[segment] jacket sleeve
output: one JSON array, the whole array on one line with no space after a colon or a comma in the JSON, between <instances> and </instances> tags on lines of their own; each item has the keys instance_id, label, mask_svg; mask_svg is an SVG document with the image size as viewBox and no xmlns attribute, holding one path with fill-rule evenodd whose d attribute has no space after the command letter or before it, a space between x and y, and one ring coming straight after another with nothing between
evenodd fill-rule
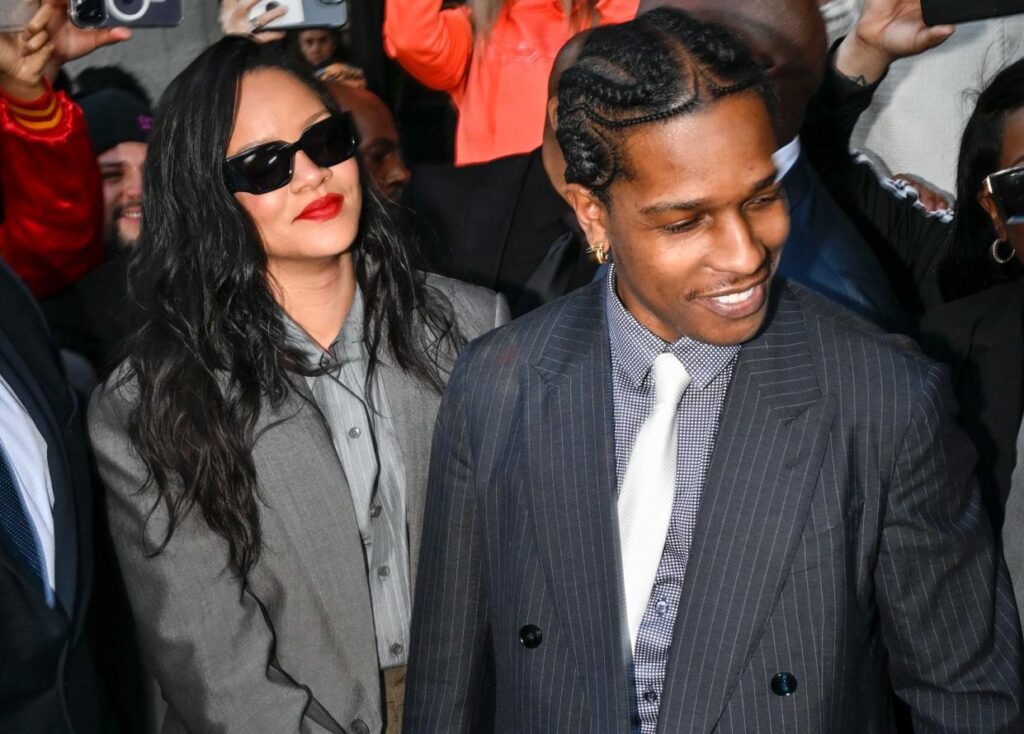
<instances>
[{"instance_id":1,"label":"jacket sleeve","mask_svg":"<svg viewBox=\"0 0 1024 734\"><path fill-rule=\"evenodd\" d=\"M296 683L274 666L274 636L259 604L227 566L227 544L192 510L179 522L169 543L158 555L151 552L162 545L169 518L163 503L156 504L154 490L143 490L149 474L129 444L126 427L131 404L128 387L99 387L90 405L89 432L106 492L110 530L133 612L144 662L156 679L170 710L187 731L234 733L268 732L318 734L329 731L313 721L311 711L323 711L308 689Z\"/></svg>"},{"instance_id":2,"label":"jacket sleeve","mask_svg":"<svg viewBox=\"0 0 1024 734\"><path fill-rule=\"evenodd\" d=\"M26 102L0 96L0 184L2 188L4 217L0 232L0 253L11 267L27 284L37 298L44 298L72 285L102 261L103 201L99 170L81 110L62 93L48 93L37 100Z\"/></svg>"},{"instance_id":3,"label":"jacket sleeve","mask_svg":"<svg viewBox=\"0 0 1024 734\"><path fill-rule=\"evenodd\" d=\"M883 636L890 659L890 674L895 692L910 706L916 733L1020 732L1024 702L1020 629L1006 566L995 548L993 533L972 474L974 458L967 439L954 425L950 414L953 400L944 371L932 365L903 436L892 473L875 575Z\"/></svg>"},{"instance_id":4,"label":"jacket sleeve","mask_svg":"<svg viewBox=\"0 0 1024 734\"><path fill-rule=\"evenodd\" d=\"M809 105L800 137L805 151L830 193L882 261L897 292L917 291L918 311L938 305L936 295L928 290L928 285L945 251L951 226L948 214L928 212L902 190L881 179L867 159L851 151L851 138L859 118L869 106L880 83L862 87L842 77L834 68L834 51L828 57L824 81Z\"/></svg>"},{"instance_id":5,"label":"jacket sleeve","mask_svg":"<svg viewBox=\"0 0 1024 734\"><path fill-rule=\"evenodd\" d=\"M490 623L483 578L482 520L475 491L474 466L466 413L469 397L465 377L465 358L459 360L443 399L435 427L428 484L422 546L411 637L412 642L405 708L404 730L415 732L482 734L493 730L493 666L491 662Z\"/></svg>"},{"instance_id":6,"label":"jacket sleeve","mask_svg":"<svg viewBox=\"0 0 1024 734\"><path fill-rule=\"evenodd\" d=\"M473 52L474 38L470 9L465 6L442 10L441 0L386 0L383 36L386 50L408 73L429 88L454 93L464 86Z\"/></svg>"}]
</instances>

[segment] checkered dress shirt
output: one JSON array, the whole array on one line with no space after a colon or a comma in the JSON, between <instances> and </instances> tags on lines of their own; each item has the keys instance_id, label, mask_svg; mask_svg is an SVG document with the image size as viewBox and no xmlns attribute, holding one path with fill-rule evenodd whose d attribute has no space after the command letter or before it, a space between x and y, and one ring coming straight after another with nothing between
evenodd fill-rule
<instances>
[{"instance_id":1,"label":"checkered dress shirt","mask_svg":"<svg viewBox=\"0 0 1024 734\"><path fill-rule=\"evenodd\" d=\"M620 492L635 439L654 406L654 389L651 371L655 357L666 351L673 353L686 368L692 379L680 402L678 412L678 447L674 502L665 546L647 608L640 626L633 658L638 719L634 721L634 729L644 734L655 734L668 656L702 491L726 394L740 349L739 345L725 347L706 344L684 337L669 345L643 327L623 306L614 289L615 275L612 267L607 277L606 308L610 336L615 433L617 481Z\"/></svg>"}]
</instances>

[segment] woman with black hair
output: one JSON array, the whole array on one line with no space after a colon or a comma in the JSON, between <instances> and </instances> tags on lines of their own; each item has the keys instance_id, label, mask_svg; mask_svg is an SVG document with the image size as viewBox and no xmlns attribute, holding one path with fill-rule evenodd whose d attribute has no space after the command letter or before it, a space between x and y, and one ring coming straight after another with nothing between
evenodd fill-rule
<instances>
[{"instance_id":1,"label":"woman with black hair","mask_svg":"<svg viewBox=\"0 0 1024 734\"><path fill-rule=\"evenodd\" d=\"M1021 272L1015 252L1024 256L1024 238L1005 227L995 202L985 187L986 177L1007 167L1014 157L1014 132L1024 121L1015 121L1013 112L1024 107L1024 61L1009 66L996 76L979 96L964 132L959 157L955 215L931 213L880 179L867 161L850 153L850 138L861 114L870 106L875 91L882 81L890 64L898 58L920 53L944 41L953 30L949 27L927 28L921 19L920 0L873 0L867 4L857 29L835 48L822 85L811 104L801 136L823 180L850 217L875 245L897 292L915 319L927 310L1016 278ZM909 38L920 28L919 40L903 40L891 30L887 37L876 19L896 10L902 12L902 32ZM876 45L895 44L894 48L876 49Z\"/></svg>"},{"instance_id":2,"label":"woman with black hair","mask_svg":"<svg viewBox=\"0 0 1024 734\"><path fill-rule=\"evenodd\" d=\"M357 164L352 126L315 82L287 67L272 51L247 39L229 36L208 49L172 83L161 102L147 160L143 230L129 277L142 319L120 368L92 400L89 431L106 486L111 530L132 605L144 656L168 705L162 731L285 732L398 731L414 573L418 553L428 446L441 390L460 344L506 320L505 302L491 292L415 272L410 262L411 245L395 213Z\"/></svg>"},{"instance_id":3,"label":"woman with black hair","mask_svg":"<svg viewBox=\"0 0 1024 734\"><path fill-rule=\"evenodd\" d=\"M1018 438L1024 406L1024 278L1024 140L1024 59L1004 68L981 93L963 134L958 167L956 212L953 217L931 214L880 182L872 169L849 154L850 134L892 61L926 51L949 37L952 27L927 28L921 16L920 0L868 0L855 30L838 45L822 86L812 104L802 136L815 163L833 194L863 231L874 232L898 284L897 291L915 309L928 309L917 330L927 352L951 366L960 409L959 419L980 453L976 471L986 506L997 530L1002 527L1007 559L1020 604L1024 604L1024 476L1011 480L1018 455ZM1018 519L1003 521L1013 503Z\"/></svg>"}]
</instances>

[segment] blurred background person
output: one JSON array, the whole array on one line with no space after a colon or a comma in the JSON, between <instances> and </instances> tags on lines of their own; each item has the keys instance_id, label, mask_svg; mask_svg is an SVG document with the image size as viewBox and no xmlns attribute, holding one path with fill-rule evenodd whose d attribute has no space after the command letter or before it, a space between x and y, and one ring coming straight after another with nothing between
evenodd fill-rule
<instances>
[{"instance_id":1,"label":"blurred background person","mask_svg":"<svg viewBox=\"0 0 1024 734\"><path fill-rule=\"evenodd\" d=\"M429 88L448 92L458 112L454 163L464 165L532 151L541 143L549 73L558 50L578 31L596 24L619 23L635 16L638 0L473 0L467 4L445 7L436 0L387 0L385 6L384 35L386 52L398 61L411 75Z\"/></svg>"},{"instance_id":2,"label":"blurred background person","mask_svg":"<svg viewBox=\"0 0 1024 734\"><path fill-rule=\"evenodd\" d=\"M41 303L54 338L64 351L73 383L86 395L113 366L117 348L127 334L130 322L128 295L128 256L139 237L142 224L143 173L153 121L152 112L141 98L120 88L101 88L79 98L102 179L104 224L104 261L71 286ZM83 359L91 369L91 376L75 365Z\"/></svg>"},{"instance_id":3,"label":"blurred background person","mask_svg":"<svg viewBox=\"0 0 1024 734\"><path fill-rule=\"evenodd\" d=\"M410 173L404 162L398 132L391 112L381 99L368 90L341 81L324 81L338 105L351 114L357 130L360 156L367 171L385 196L396 203L400 200L405 186L410 178Z\"/></svg>"},{"instance_id":4,"label":"blurred background person","mask_svg":"<svg viewBox=\"0 0 1024 734\"><path fill-rule=\"evenodd\" d=\"M1020 504L1022 476L1014 471L1019 460L1018 441L1024 409L1024 278L1023 196L1015 199L997 182L1024 175L1024 59L1001 71L980 94L962 137L957 178L957 209L953 217L930 215L880 182L870 164L848 152L850 135L860 113L867 108L892 63L936 47L954 32L950 27L927 28L921 20L920 0L868 0L853 32L838 46L824 83L813 104L805 133L809 150L839 198L864 227L873 227L906 268L908 288L915 287L923 305L933 307L921 322L922 343L931 354L952 366L961 422L981 455L976 469L984 501L997 532L1001 531L1019 604L1024 601L1022 553L1024 518L1014 514L1012 523L1003 518Z\"/></svg>"},{"instance_id":5,"label":"blurred background person","mask_svg":"<svg viewBox=\"0 0 1024 734\"><path fill-rule=\"evenodd\" d=\"M49 296L74 283L102 261L102 244L99 232L103 207L99 205L99 175L79 108L62 92L53 93L49 82L65 61L84 55L99 45L112 43L127 37L125 29L107 30L90 35L79 34L67 19L65 10L49 3L48 27L41 29L34 26L27 30L36 31L30 42L17 33L5 35L0 62L8 69L0 125L0 186L3 198L3 222L0 226L0 255L38 298ZM27 65L39 57L24 55L42 51L33 44L54 44L48 59L42 69L27 69Z\"/></svg>"},{"instance_id":6,"label":"blurred background person","mask_svg":"<svg viewBox=\"0 0 1024 734\"><path fill-rule=\"evenodd\" d=\"M313 28L294 32L290 41L293 45L297 54L310 68L317 77L325 80L341 82L357 88L365 88L367 84L366 76L363 70L345 61L341 56L340 30L324 28Z\"/></svg>"},{"instance_id":7,"label":"blurred background person","mask_svg":"<svg viewBox=\"0 0 1024 734\"><path fill-rule=\"evenodd\" d=\"M920 187L921 182L951 198L956 186L956 153L965 124L973 109L977 94L998 71L1024 55L1024 15L1018 14L962 25L950 40L930 53L904 59L890 70L886 83L877 92L874 102L861 118L852 136L853 145L872 161L881 175L914 178L913 185ZM855 24L865 0L830 0L822 4L822 11L830 22L829 37L832 42L846 35Z\"/></svg>"},{"instance_id":8,"label":"blurred background person","mask_svg":"<svg viewBox=\"0 0 1024 734\"><path fill-rule=\"evenodd\" d=\"M565 163L555 135L558 82L563 71L573 64L589 31L578 32L558 53L550 75L542 145L531 152L467 166L421 166L416 170L404 201L424 220L423 252L433 271L496 290L508 298L513 316L518 316L592 281L598 267L586 254L585 240L565 196Z\"/></svg>"}]
</instances>

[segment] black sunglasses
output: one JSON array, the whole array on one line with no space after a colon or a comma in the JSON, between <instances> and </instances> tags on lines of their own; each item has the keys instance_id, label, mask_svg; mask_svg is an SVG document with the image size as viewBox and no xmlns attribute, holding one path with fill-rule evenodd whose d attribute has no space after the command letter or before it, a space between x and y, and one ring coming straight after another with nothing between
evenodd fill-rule
<instances>
[{"instance_id":1,"label":"black sunglasses","mask_svg":"<svg viewBox=\"0 0 1024 734\"><path fill-rule=\"evenodd\" d=\"M1005 223L1011 225L1024 224L1024 165L1004 170L992 174L985 179L985 188L995 201Z\"/></svg>"},{"instance_id":2,"label":"black sunglasses","mask_svg":"<svg viewBox=\"0 0 1024 734\"><path fill-rule=\"evenodd\" d=\"M356 136L350 119L346 114L329 116L307 128L298 140L292 143L272 142L260 145L226 159L223 167L226 184L231 193L244 192L254 194L264 194L287 185L293 176L295 155L300 149L317 165L323 167L333 167L354 156L357 148Z\"/></svg>"}]
</instances>

